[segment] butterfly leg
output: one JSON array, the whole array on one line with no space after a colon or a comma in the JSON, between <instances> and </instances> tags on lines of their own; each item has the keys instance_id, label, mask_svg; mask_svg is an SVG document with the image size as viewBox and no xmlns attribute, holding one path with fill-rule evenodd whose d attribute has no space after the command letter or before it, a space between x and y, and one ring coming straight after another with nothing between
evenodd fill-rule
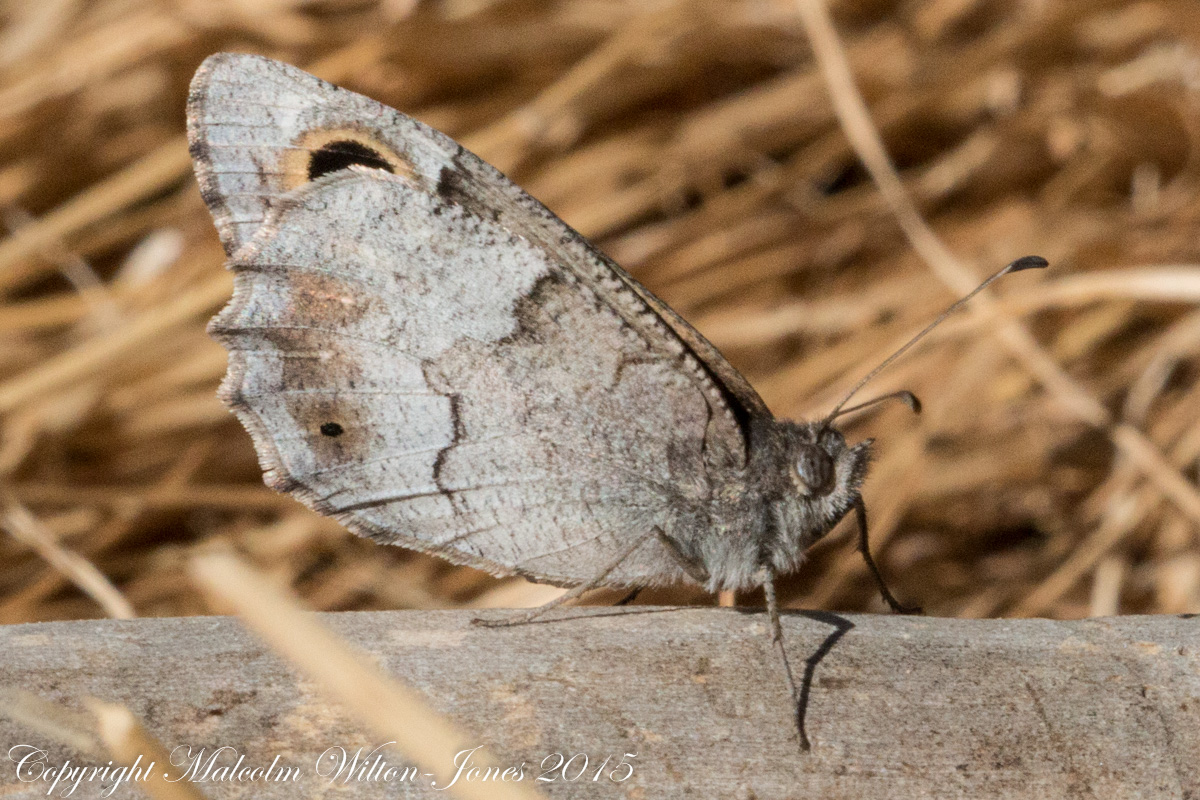
<instances>
[{"instance_id":1,"label":"butterfly leg","mask_svg":"<svg viewBox=\"0 0 1200 800\"><path fill-rule=\"evenodd\" d=\"M660 529L655 528L654 532L667 550L680 567L694 580L701 585L706 585L710 577L708 572L701 563L693 560L686 555L675 540Z\"/></svg>"},{"instance_id":2,"label":"butterfly leg","mask_svg":"<svg viewBox=\"0 0 1200 800\"><path fill-rule=\"evenodd\" d=\"M587 592L602 585L606 577L644 543L659 531L656 527L634 541L620 552L613 560L591 579L574 587L547 603L509 618L499 620L473 619L472 624L487 627L504 627L529 623L556 607L571 600L575 599Z\"/></svg>"},{"instance_id":3,"label":"butterfly leg","mask_svg":"<svg viewBox=\"0 0 1200 800\"><path fill-rule=\"evenodd\" d=\"M854 506L860 534L858 548L878 587L884 600L894 612L902 614L922 614L922 608L901 605L890 592L881 573L870 554L869 547L867 520L865 504L859 497Z\"/></svg>"},{"instance_id":4,"label":"butterfly leg","mask_svg":"<svg viewBox=\"0 0 1200 800\"><path fill-rule=\"evenodd\" d=\"M615 606L624 606L633 602L643 589L640 587L634 589L622 598L613 604Z\"/></svg>"},{"instance_id":5,"label":"butterfly leg","mask_svg":"<svg viewBox=\"0 0 1200 800\"><path fill-rule=\"evenodd\" d=\"M677 541L661 530L656 528L655 532L667 551L676 562L693 580L702 585L707 585L711 576L701 563L692 559L684 553ZM643 590L639 587L613 605L620 606L628 604Z\"/></svg>"},{"instance_id":6,"label":"butterfly leg","mask_svg":"<svg viewBox=\"0 0 1200 800\"><path fill-rule=\"evenodd\" d=\"M775 575L767 571L762 584L767 604L772 644L780 655L792 701L795 725L798 733L801 751L810 750L810 744L805 730L801 700L801 694L797 686L784 643L774 580Z\"/></svg>"}]
</instances>

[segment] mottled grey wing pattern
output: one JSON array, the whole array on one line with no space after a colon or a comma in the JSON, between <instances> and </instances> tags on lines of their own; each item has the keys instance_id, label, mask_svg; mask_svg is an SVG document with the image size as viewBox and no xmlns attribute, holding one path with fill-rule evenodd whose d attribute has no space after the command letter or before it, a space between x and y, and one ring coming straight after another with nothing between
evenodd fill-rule
<instances>
[{"instance_id":1,"label":"mottled grey wing pattern","mask_svg":"<svg viewBox=\"0 0 1200 800\"><path fill-rule=\"evenodd\" d=\"M537 202L446 137L386 107L269 59L224 54L208 59L193 82L188 124L198 177L236 271L235 297L211 327L231 353L223 394L253 435L270 484L374 538L437 553L457 562L567 585L583 582L650 527L702 526L714 469L739 469L746 460L742 417L766 410L744 380L690 327ZM684 574L659 542L650 539L605 582L643 584L681 580ZM377 168L323 169L348 153Z\"/></svg>"}]
</instances>

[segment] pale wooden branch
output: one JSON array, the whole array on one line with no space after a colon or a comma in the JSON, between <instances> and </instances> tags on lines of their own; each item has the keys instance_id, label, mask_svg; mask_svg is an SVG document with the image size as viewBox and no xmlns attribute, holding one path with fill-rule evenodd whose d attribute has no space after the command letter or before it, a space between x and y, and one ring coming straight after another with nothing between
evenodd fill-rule
<instances>
[{"instance_id":1,"label":"pale wooden branch","mask_svg":"<svg viewBox=\"0 0 1200 800\"><path fill-rule=\"evenodd\" d=\"M795 662L806 665L806 727L814 749L803 755L797 749L786 688L766 634L766 616L754 610L629 608L569 610L567 619L500 630L472 628L470 611L325 614L322 620L497 754L500 763L525 764L525 781L535 779L544 756L586 754L590 764L579 783L541 783L537 787L552 797L905 798L1200 797L1200 617L1126 617L1070 622L1039 620L964 620L790 612L783 626ZM127 705L166 746L235 747L248 765L267 766L275 758L300 770L298 783L205 783L205 797L437 797L426 782L410 786L366 780L332 788L314 767L329 747L371 750L378 745L343 709L331 704L232 618L194 617L31 624L0 627L0 682L79 710L88 696ZM0 716L0 747L29 743L48 748L51 763L89 759ZM6 798L44 797L48 786L15 781L13 765L0 757L0 785ZM590 778L609 755L608 773L624 753L636 753L632 778L621 784ZM71 797L98 797L102 784L82 785ZM125 786L115 796L136 796Z\"/></svg>"}]
</instances>

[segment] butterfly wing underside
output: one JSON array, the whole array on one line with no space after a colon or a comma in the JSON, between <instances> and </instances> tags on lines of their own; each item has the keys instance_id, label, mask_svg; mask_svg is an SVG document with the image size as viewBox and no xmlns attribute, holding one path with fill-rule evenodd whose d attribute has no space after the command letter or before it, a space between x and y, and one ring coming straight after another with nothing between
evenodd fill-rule
<instances>
[{"instance_id":1,"label":"butterfly wing underside","mask_svg":"<svg viewBox=\"0 0 1200 800\"><path fill-rule=\"evenodd\" d=\"M231 352L223 395L253 436L269 483L364 534L489 570L567 585L585 582L633 540L650 530L702 525L716 470L740 469L745 463L744 415L764 411L756 394L699 334L533 199L451 140L396 111L265 58L222 54L206 61L193 84L188 125L202 191L214 214L235 274L235 297L210 328ZM661 544L651 539L608 577L607 584L646 585L684 580L684 572ZM376 157L324 173L315 165L359 154L366 148Z\"/></svg>"}]
</instances>

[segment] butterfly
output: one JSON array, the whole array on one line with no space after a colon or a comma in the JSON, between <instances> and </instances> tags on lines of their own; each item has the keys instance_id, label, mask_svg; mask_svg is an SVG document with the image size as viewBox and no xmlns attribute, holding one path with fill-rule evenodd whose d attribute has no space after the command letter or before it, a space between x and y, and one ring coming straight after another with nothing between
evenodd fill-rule
<instances>
[{"instance_id":1,"label":"butterfly","mask_svg":"<svg viewBox=\"0 0 1200 800\"><path fill-rule=\"evenodd\" d=\"M821 421L777 420L745 378L685 320L536 200L450 138L393 109L266 57L224 53L208 57L193 78L188 101L189 142L199 185L235 274L234 298L209 327L230 354L220 394L252 436L268 485L378 542L400 545L500 575L515 575L572 589L553 603L506 622L525 621L596 586L640 588L692 581L710 591L762 589L794 703L798 696L781 636L775 581L803 564L806 550L852 510L859 517L861 550L889 605L903 611L884 585L867 549L866 513L860 492L871 455L871 440L850 444L834 424L846 401ZM1031 256L1005 271L1046 264Z\"/></svg>"}]
</instances>

